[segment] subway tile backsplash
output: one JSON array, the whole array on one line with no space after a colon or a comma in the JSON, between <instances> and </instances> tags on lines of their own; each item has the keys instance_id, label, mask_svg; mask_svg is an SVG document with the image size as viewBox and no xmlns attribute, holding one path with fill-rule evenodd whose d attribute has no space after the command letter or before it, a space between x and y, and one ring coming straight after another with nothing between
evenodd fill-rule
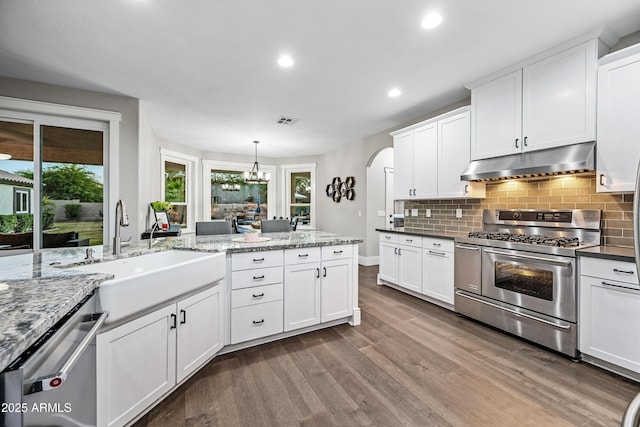
<instances>
[{"instance_id":1,"label":"subway tile backsplash","mask_svg":"<svg viewBox=\"0 0 640 427\"><path fill-rule=\"evenodd\" d=\"M482 209L598 209L602 211L602 244L633 247L633 194L623 194L596 193L595 177L591 175L571 175L543 179L519 180L510 180L487 184L486 199L419 200L405 201L404 209L418 209L418 216L405 216L405 227L428 230L467 232L482 229ZM462 209L462 218L456 218L454 211L458 208ZM426 217L426 209L431 209L431 218Z\"/></svg>"}]
</instances>

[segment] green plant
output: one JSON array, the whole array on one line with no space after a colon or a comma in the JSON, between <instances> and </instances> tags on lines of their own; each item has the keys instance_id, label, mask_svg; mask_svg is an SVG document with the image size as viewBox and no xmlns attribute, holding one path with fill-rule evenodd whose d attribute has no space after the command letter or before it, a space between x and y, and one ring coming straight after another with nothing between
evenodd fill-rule
<instances>
[{"instance_id":1,"label":"green plant","mask_svg":"<svg viewBox=\"0 0 640 427\"><path fill-rule=\"evenodd\" d=\"M43 211L42 214L42 222L43 230L48 230L53 228L55 220L55 213L52 211Z\"/></svg>"},{"instance_id":2,"label":"green plant","mask_svg":"<svg viewBox=\"0 0 640 427\"><path fill-rule=\"evenodd\" d=\"M82 205L78 204L65 204L64 207L64 212L66 217L70 220L75 220L79 218L82 207Z\"/></svg>"},{"instance_id":3,"label":"green plant","mask_svg":"<svg viewBox=\"0 0 640 427\"><path fill-rule=\"evenodd\" d=\"M16 214L16 225L14 231L18 233L21 232L25 232L33 230L33 214Z\"/></svg>"},{"instance_id":4,"label":"green plant","mask_svg":"<svg viewBox=\"0 0 640 427\"><path fill-rule=\"evenodd\" d=\"M9 233L14 232L17 224L17 219L16 215L0 215L0 232L5 233Z\"/></svg>"},{"instance_id":5,"label":"green plant","mask_svg":"<svg viewBox=\"0 0 640 427\"><path fill-rule=\"evenodd\" d=\"M153 210L157 212L168 211L172 208L172 204L169 202L159 201L155 201L150 203Z\"/></svg>"}]
</instances>

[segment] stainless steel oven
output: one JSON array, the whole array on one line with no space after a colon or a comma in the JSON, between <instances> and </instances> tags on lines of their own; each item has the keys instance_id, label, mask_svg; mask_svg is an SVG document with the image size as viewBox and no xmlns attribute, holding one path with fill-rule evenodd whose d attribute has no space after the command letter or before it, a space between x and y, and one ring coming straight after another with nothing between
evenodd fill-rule
<instances>
[{"instance_id":1,"label":"stainless steel oven","mask_svg":"<svg viewBox=\"0 0 640 427\"><path fill-rule=\"evenodd\" d=\"M94 426L96 422L96 377L95 336L107 317L107 313L96 313L95 297L91 295L83 300L31 347L15 360L0 375L0 400L3 406L0 416L0 425L4 427L69 426Z\"/></svg>"},{"instance_id":2,"label":"stainless steel oven","mask_svg":"<svg viewBox=\"0 0 640 427\"><path fill-rule=\"evenodd\" d=\"M576 249L600 244L600 212L593 210L546 211L526 210L484 210L483 215L484 231L470 233L469 237L456 239L455 256L455 310L459 313L573 357L577 357L577 294Z\"/></svg>"}]
</instances>

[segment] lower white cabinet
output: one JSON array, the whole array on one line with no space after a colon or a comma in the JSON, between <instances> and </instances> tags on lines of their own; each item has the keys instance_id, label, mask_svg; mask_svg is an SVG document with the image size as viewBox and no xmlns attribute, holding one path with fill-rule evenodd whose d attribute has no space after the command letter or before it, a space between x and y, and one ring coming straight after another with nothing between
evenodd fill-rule
<instances>
[{"instance_id":1,"label":"lower white cabinet","mask_svg":"<svg viewBox=\"0 0 640 427\"><path fill-rule=\"evenodd\" d=\"M583 257L580 260L581 274L579 288L579 350L584 354L640 375L640 331L637 327L638 312L640 314L640 288L634 263L587 258Z\"/></svg>"},{"instance_id":2,"label":"lower white cabinet","mask_svg":"<svg viewBox=\"0 0 640 427\"><path fill-rule=\"evenodd\" d=\"M422 286L422 293L428 296L450 305L454 305L454 255L453 251L447 251L443 249L424 248L423 251L422 265L424 272Z\"/></svg>"},{"instance_id":3,"label":"lower white cabinet","mask_svg":"<svg viewBox=\"0 0 640 427\"><path fill-rule=\"evenodd\" d=\"M97 426L123 426L217 353L223 347L223 300L221 294L221 285L217 285L197 294L133 320L97 336Z\"/></svg>"},{"instance_id":4,"label":"lower white cabinet","mask_svg":"<svg viewBox=\"0 0 640 427\"><path fill-rule=\"evenodd\" d=\"M454 241L449 239L422 237L382 232L380 236L379 251L379 272L378 279L404 288L426 296L429 301L442 305L447 308L452 309L454 302Z\"/></svg>"},{"instance_id":5,"label":"lower white cabinet","mask_svg":"<svg viewBox=\"0 0 640 427\"><path fill-rule=\"evenodd\" d=\"M351 316L353 312L353 304L352 300L353 286L352 282L353 272L352 247L347 245L344 246L321 247L285 250L284 305L284 330L289 331Z\"/></svg>"}]
</instances>

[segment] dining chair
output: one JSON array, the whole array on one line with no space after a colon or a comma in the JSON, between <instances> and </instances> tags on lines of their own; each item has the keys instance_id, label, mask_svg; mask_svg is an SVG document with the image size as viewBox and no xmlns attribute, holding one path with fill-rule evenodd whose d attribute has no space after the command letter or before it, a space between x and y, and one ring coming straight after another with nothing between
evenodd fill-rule
<instances>
[{"instance_id":1,"label":"dining chair","mask_svg":"<svg viewBox=\"0 0 640 427\"><path fill-rule=\"evenodd\" d=\"M290 221L286 219L281 219L277 220L261 220L261 233L282 232L287 232L291 231Z\"/></svg>"},{"instance_id":2,"label":"dining chair","mask_svg":"<svg viewBox=\"0 0 640 427\"><path fill-rule=\"evenodd\" d=\"M232 234L233 232L232 228L232 224L230 221L223 220L219 221L212 221L196 222L196 235L209 235Z\"/></svg>"}]
</instances>

